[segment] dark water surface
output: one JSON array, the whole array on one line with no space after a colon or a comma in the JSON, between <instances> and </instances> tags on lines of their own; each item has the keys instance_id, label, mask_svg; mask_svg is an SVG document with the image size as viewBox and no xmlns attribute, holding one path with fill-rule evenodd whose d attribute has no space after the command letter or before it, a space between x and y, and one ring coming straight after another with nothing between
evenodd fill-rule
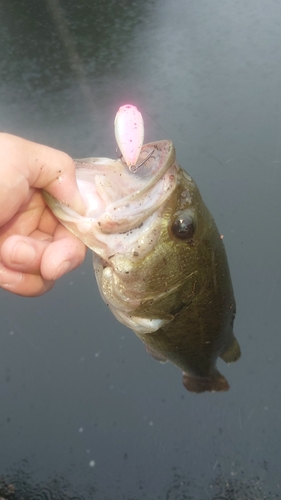
<instances>
[{"instance_id":1,"label":"dark water surface","mask_svg":"<svg viewBox=\"0 0 281 500\"><path fill-rule=\"evenodd\" d=\"M228 393L195 395L184 391L179 370L170 364L162 365L150 358L136 336L113 318L100 298L93 275L90 254L79 269L60 280L53 291L38 299L19 298L1 290L0 343L0 496L11 499L70 498L106 500L269 499L281 497L280 447L281 401L280 273L281 257L280 211L281 207L281 27L280 4L272 0L225 1L171 0L140 1L68 0L1 0L0 5L0 129L67 151L74 157L115 156L113 120L119 106L127 102L137 105L144 115L147 141L169 138L175 142L178 160L195 179L225 241L238 308L234 331L242 349L242 359L231 367L219 361L219 367L232 386Z\"/></svg>"}]
</instances>

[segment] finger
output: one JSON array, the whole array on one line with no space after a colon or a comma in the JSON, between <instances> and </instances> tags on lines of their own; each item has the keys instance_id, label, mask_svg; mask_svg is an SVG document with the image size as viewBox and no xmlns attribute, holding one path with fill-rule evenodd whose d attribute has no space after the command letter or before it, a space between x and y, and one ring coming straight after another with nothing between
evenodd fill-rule
<instances>
[{"instance_id":1,"label":"finger","mask_svg":"<svg viewBox=\"0 0 281 500\"><path fill-rule=\"evenodd\" d=\"M17 271L22 273L43 274L44 279L51 280L57 279L66 273L79 266L83 261L85 257L86 249L85 245L73 235L67 231L64 227L60 226L55 234L57 240L53 242L48 237L39 231L34 232L32 237L27 237L16 235L11 236L4 241L0 250L0 257L4 266L12 271Z\"/></svg>"},{"instance_id":2,"label":"finger","mask_svg":"<svg viewBox=\"0 0 281 500\"><path fill-rule=\"evenodd\" d=\"M73 209L82 214L84 209L84 205L76 183L75 168L74 162L66 153L41 145L37 144L9 134L0 133L0 173L1 177L0 198L0 204L6 211L6 217L1 222L3 223L16 213L21 204L27 202L30 197L30 187L41 188L45 188L54 196L64 203L70 205ZM1 211L1 220L3 215Z\"/></svg>"},{"instance_id":3,"label":"finger","mask_svg":"<svg viewBox=\"0 0 281 500\"><path fill-rule=\"evenodd\" d=\"M54 241L48 245L42 257L41 266L41 274L45 280L55 280L59 278L64 274L65 274L79 266L84 260L86 253L86 247L81 241L61 226L56 232Z\"/></svg>"},{"instance_id":4,"label":"finger","mask_svg":"<svg viewBox=\"0 0 281 500\"><path fill-rule=\"evenodd\" d=\"M28 143L32 145L29 149L29 184L34 187L39 188L44 188L63 203L70 206L79 213L83 215L85 208L84 203L78 189L75 172L75 166L74 162L70 156L63 152L49 147L34 143Z\"/></svg>"},{"instance_id":5,"label":"finger","mask_svg":"<svg viewBox=\"0 0 281 500\"><path fill-rule=\"evenodd\" d=\"M27 237L18 235L14 235L9 237L4 241L0 250L0 254L2 262L6 267L14 271L18 271L23 273L40 274L40 269L42 257L47 247L51 242L47 240L37 239L33 237Z\"/></svg>"},{"instance_id":6,"label":"finger","mask_svg":"<svg viewBox=\"0 0 281 500\"><path fill-rule=\"evenodd\" d=\"M19 272L11 270L7 268L0 264L0 287L9 291L15 294L27 297L32 297L39 296L47 292L54 286L55 282L51 281L44 280L41 275L30 274L26 274Z\"/></svg>"},{"instance_id":7,"label":"finger","mask_svg":"<svg viewBox=\"0 0 281 500\"><path fill-rule=\"evenodd\" d=\"M23 239L21 236L13 236L9 238L11 245L16 244L16 254L19 248L18 245L22 243L27 244L39 251L42 258L41 263L41 274L39 274L38 255L33 262L28 264L25 259L24 263L15 264L14 262L10 262L10 258L8 248L4 248L4 253L7 252L5 258L14 269L5 266L4 262L0 263L0 287L19 295L29 297L42 295L53 287L56 279L80 265L85 258L86 248L84 244L73 235L69 233L63 226L60 231L58 231L60 238L52 243L46 241L34 240L29 237ZM21 272L19 269L30 270L34 273ZM22 249L18 252L18 256L22 257ZM67 236L60 237L65 232Z\"/></svg>"}]
</instances>

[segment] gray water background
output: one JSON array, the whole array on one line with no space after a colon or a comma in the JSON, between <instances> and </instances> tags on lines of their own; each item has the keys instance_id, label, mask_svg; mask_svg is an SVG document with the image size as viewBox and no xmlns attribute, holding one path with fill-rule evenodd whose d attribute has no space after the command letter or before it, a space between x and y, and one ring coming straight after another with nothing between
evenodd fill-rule
<instances>
[{"instance_id":1,"label":"gray water background","mask_svg":"<svg viewBox=\"0 0 281 500\"><path fill-rule=\"evenodd\" d=\"M242 350L242 359L230 366L219 361L219 368L231 384L229 393L196 395L186 392L182 385L180 371L170 364L162 365L149 357L139 339L112 317L99 296L93 273L90 254L80 268L61 279L50 293L35 299L21 298L0 290L0 479L12 483L29 498L73 498L105 500L206 499L268 499L280 497L281 477L280 425L281 421L280 257L281 159L281 4L273 0L212 0L97 1L47 0L2 1L0 6L0 126L2 130L64 150L74 157L101 156L115 157L113 121L118 107L125 103L134 103L143 112L147 142L167 138L174 140L179 162L194 178L224 237L237 303L235 333Z\"/></svg>"}]
</instances>

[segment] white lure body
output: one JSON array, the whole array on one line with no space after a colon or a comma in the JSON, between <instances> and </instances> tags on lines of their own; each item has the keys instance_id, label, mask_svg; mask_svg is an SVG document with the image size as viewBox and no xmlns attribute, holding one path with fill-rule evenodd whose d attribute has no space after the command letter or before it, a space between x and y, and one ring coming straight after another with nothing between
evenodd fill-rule
<instances>
[{"instance_id":1,"label":"white lure body","mask_svg":"<svg viewBox=\"0 0 281 500\"><path fill-rule=\"evenodd\" d=\"M115 126L115 135L117 144L128 167L133 172L136 168L138 159L143 145L144 137L144 125L142 115L135 106L128 104L120 107L116 115L114 124Z\"/></svg>"}]
</instances>

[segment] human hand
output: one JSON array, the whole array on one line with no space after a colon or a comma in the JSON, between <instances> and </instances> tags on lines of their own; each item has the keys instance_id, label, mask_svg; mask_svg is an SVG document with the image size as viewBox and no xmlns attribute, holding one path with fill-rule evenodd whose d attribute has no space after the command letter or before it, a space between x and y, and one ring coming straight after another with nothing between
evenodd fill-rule
<instances>
[{"instance_id":1,"label":"human hand","mask_svg":"<svg viewBox=\"0 0 281 500\"><path fill-rule=\"evenodd\" d=\"M68 204L77 212L83 214L84 205L76 184L74 163L68 155L60 151L7 134L0 132L0 287L22 296L38 296L51 289L58 278L81 264L84 259L86 251L85 245L61 225L53 215L47 206L41 193L42 187L63 203Z\"/></svg>"}]
</instances>

